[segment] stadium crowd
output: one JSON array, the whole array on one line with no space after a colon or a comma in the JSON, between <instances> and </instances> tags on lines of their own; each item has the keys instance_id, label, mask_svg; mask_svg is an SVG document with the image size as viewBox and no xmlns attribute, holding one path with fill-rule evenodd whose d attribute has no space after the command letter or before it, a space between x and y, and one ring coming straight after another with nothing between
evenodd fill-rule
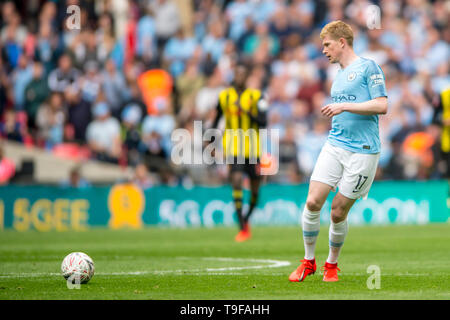
<instances>
[{"instance_id":1,"label":"stadium crowd","mask_svg":"<svg viewBox=\"0 0 450 320\"><path fill-rule=\"evenodd\" d=\"M434 125L434 114L440 92L450 84L449 66L450 56L449 1L406 0L402 1L286 0L83 0L50 1L30 0L26 1L1 1L0 44L0 136L9 139L81 159L94 158L103 161L136 167L136 181L146 187L158 182L172 184L189 181L201 183L225 183L227 178L225 166L174 166L171 162L171 134L175 128L184 128L193 133L193 120L201 120L207 125L214 118L218 95L233 80L233 67L238 62L246 63L251 70L247 85L265 91L269 100L268 127L280 129L280 173L268 178L270 182L297 183L307 181L319 152L327 137L330 121L319 114L321 107L330 102L330 87L338 66L329 64L323 53L319 35L321 28L330 21L339 19L351 24L355 34L354 47L357 54L377 61L385 73L389 104L388 114L379 118L382 148L377 179L431 179L444 177L440 163L440 125ZM165 70L168 76L165 80L172 87L168 94L153 100L151 107L141 76L152 69ZM378 5L381 11L380 28L368 28L367 6ZM66 9L73 4L80 7L80 28L71 28L72 16Z\"/></svg>"}]
</instances>

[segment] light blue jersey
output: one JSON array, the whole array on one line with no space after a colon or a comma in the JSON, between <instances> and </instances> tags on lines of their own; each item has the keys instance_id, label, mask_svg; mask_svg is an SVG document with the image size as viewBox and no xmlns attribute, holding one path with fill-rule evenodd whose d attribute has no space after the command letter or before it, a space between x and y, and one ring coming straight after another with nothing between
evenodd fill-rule
<instances>
[{"instance_id":1,"label":"light blue jersey","mask_svg":"<svg viewBox=\"0 0 450 320\"><path fill-rule=\"evenodd\" d=\"M360 57L344 69L339 71L333 82L331 89L331 96L334 103L356 103L365 102L380 97L387 97L384 74L381 68L372 60ZM357 153L380 153L380 145L378 119L378 115L363 115L347 112L343 112L333 117L332 123L332 127L329 133L328 140L330 144Z\"/></svg>"}]
</instances>

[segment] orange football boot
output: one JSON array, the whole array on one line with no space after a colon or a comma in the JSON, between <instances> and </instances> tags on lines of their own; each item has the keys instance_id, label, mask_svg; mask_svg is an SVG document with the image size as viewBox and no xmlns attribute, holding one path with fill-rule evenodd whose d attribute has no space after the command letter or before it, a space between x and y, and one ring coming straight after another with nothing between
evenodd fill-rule
<instances>
[{"instance_id":1,"label":"orange football boot","mask_svg":"<svg viewBox=\"0 0 450 320\"><path fill-rule=\"evenodd\" d=\"M337 272L341 270L337 267L337 263L333 264L326 262L324 266L320 267L322 268L320 269L324 271L323 277L323 281L328 282L334 282L338 281L338 277Z\"/></svg>"},{"instance_id":2,"label":"orange football boot","mask_svg":"<svg viewBox=\"0 0 450 320\"><path fill-rule=\"evenodd\" d=\"M251 238L251 234L250 230L249 225L250 224L246 223L244 224L244 228L236 235L235 240L237 242L243 242L248 240Z\"/></svg>"},{"instance_id":3,"label":"orange football boot","mask_svg":"<svg viewBox=\"0 0 450 320\"><path fill-rule=\"evenodd\" d=\"M315 273L316 269L316 264L315 259L311 260L304 259L300 261L303 263L294 271L293 271L289 277L289 281L294 282L300 282L304 280L308 275L313 274Z\"/></svg>"}]
</instances>

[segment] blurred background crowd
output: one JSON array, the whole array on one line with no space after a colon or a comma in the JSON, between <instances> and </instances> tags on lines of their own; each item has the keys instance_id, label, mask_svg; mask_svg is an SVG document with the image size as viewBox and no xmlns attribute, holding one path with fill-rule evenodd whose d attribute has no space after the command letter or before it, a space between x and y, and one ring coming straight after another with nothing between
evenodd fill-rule
<instances>
[{"instance_id":1,"label":"blurred background crowd","mask_svg":"<svg viewBox=\"0 0 450 320\"><path fill-rule=\"evenodd\" d=\"M450 50L450 1L405 0L401 1L285 0L64 0L58 1L26 0L20 1L1 1L0 40L0 137L84 161L93 159L135 168L135 181L145 188L160 183L174 184L183 183L220 184L227 181L226 166L174 166L171 162L171 133L178 127L193 132L193 120L202 120L206 127L214 117L219 92L233 81L233 67L238 61L247 64L251 70L247 86L265 91L269 99L268 128L280 129L280 174L267 177L268 181L282 183L299 183L308 181L318 154L327 137L331 120L321 117L320 108L330 102L330 87L339 66L330 64L321 52L320 30L328 22L339 19L351 24L355 34L354 49L358 55L372 59L380 65L385 73L389 104L388 114L380 117L380 133L382 148L377 179L438 179L444 177L444 167L441 163L439 122L434 115L439 101L439 93L450 84L449 66ZM367 6L377 4L381 10L380 30L367 28ZM5 182L12 167L0 153L0 179ZM71 28L76 21L67 9L71 4L80 7L80 28ZM70 174L76 185L81 184L77 169Z\"/></svg>"}]
</instances>

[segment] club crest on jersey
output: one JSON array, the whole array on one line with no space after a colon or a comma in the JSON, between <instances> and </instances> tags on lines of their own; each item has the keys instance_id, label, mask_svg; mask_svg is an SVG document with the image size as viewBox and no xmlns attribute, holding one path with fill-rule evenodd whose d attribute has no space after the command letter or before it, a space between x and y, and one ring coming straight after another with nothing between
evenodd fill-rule
<instances>
[{"instance_id":1,"label":"club crest on jersey","mask_svg":"<svg viewBox=\"0 0 450 320\"><path fill-rule=\"evenodd\" d=\"M349 81L353 81L356 77L356 72L351 72L353 73L348 74L347 80Z\"/></svg>"}]
</instances>

